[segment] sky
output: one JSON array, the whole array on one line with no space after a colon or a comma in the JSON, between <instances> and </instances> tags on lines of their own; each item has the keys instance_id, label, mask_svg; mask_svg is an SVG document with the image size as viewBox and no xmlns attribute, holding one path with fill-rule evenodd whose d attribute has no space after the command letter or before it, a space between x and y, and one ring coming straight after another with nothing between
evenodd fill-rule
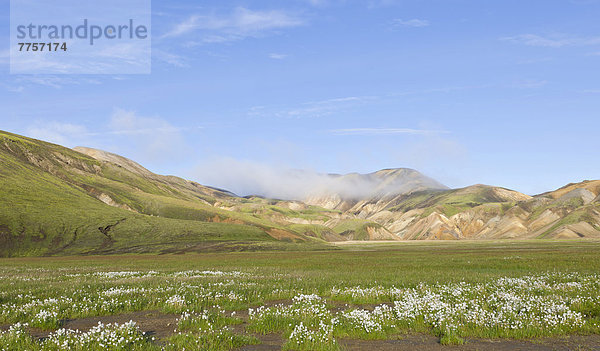
<instances>
[{"instance_id":1,"label":"sky","mask_svg":"<svg viewBox=\"0 0 600 351\"><path fill-rule=\"evenodd\" d=\"M388 0L188 1L152 1L152 73L135 75L9 75L9 0L0 0L0 35L6 37L0 49L0 129L68 146L88 146L113 152L135 160L156 173L177 175L209 185L226 188L243 195L255 192L259 184L292 168L325 173L373 172L385 168L412 167L452 188L480 183L500 186L531 194L552 190L571 182L600 178L600 136L600 0L505 0L501 1L459 0Z\"/></svg>"}]
</instances>

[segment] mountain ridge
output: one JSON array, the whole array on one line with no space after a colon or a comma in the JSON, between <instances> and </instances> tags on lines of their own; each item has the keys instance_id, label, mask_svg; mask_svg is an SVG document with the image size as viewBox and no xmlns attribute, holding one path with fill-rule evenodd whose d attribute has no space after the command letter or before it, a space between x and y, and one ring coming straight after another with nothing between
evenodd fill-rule
<instances>
[{"instance_id":1,"label":"mountain ridge","mask_svg":"<svg viewBox=\"0 0 600 351\"><path fill-rule=\"evenodd\" d=\"M569 184L556 190L533 196L505 188L479 184L452 190L410 168L385 169L366 174L336 175L326 194L308 196L304 201L271 199L254 196L240 197L226 190L211 187L178 177L157 175L132 160L105 151L80 147L72 149L6 132L0 131L0 181L3 205L0 209L0 256L92 254L96 253L205 251L217 247L241 250L292 244L325 246L328 241L361 240L450 240L473 239L590 238L600 238L600 179Z\"/></svg>"},{"instance_id":2,"label":"mountain ridge","mask_svg":"<svg viewBox=\"0 0 600 351\"><path fill-rule=\"evenodd\" d=\"M466 210L466 207L476 207L489 203L502 203L535 201L539 198L551 197L560 202L579 199L586 205L595 201L600 197L600 181L586 180L579 183L570 183L556 190L533 196L528 195L506 188L482 184L478 184L456 189L451 189L413 169L407 168L387 168L364 174L355 172L346 174L332 174L333 178L355 180L363 178L374 178L393 175L402 178L402 185L407 186L406 175L414 177L418 180L409 187L392 187L393 191L381 191L377 188L380 184L372 183L375 187L368 196L358 199L345 199L343 194L329 194L308 196L303 202L313 205L350 214L359 219L370 220L383 226L379 228L367 225L367 232L376 230L379 234L370 233L369 238L378 237L395 240L399 237L405 239L431 238L436 239L460 239L476 237L515 237L523 235L535 237L528 228L527 221L523 221L509 215L492 227L484 224L496 219L496 217L488 218L481 213L487 213L489 209L478 213L474 210ZM431 206L441 206L434 202L422 207L428 213L425 222L418 221L412 225L430 234L415 235L414 231L406 228L391 230L386 228L383 212L390 209L390 205L399 202L403 204L411 195L424 191L448 191L454 196L464 197L475 196L475 202L453 203L454 209L443 208L451 201L442 202L441 211L432 210ZM564 237L574 237L597 236L597 230L593 225L588 226L583 221L555 229L554 235ZM542 220L536 217L530 220L533 229L537 229ZM325 222L326 226L331 227L341 219L335 219ZM400 224L393 222L386 224L393 228L397 228ZM541 218L555 218L547 211ZM452 219L456 214L457 208L462 210L460 215ZM390 182L389 178L380 183ZM479 232L473 228L480 226Z\"/></svg>"}]
</instances>

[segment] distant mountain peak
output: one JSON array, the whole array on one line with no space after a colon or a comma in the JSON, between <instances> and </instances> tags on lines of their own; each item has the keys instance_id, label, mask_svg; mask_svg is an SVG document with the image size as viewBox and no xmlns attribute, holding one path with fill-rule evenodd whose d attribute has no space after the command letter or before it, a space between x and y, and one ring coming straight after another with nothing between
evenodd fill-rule
<instances>
[{"instance_id":1,"label":"distant mountain peak","mask_svg":"<svg viewBox=\"0 0 600 351\"><path fill-rule=\"evenodd\" d=\"M445 190L449 188L415 170L407 168L389 168L366 174L353 173L331 176L326 185L315 189L306 201L312 204L328 208L342 209L351 207L358 202L376 202L383 198L392 198L401 195L409 194L417 191L432 190Z\"/></svg>"}]
</instances>

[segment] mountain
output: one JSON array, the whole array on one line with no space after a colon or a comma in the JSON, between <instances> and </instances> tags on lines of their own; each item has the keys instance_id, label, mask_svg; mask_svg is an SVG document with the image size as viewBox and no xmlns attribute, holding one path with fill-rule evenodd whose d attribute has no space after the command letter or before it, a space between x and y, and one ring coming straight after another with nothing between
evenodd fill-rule
<instances>
[{"instance_id":1,"label":"mountain","mask_svg":"<svg viewBox=\"0 0 600 351\"><path fill-rule=\"evenodd\" d=\"M367 205L373 205L374 209L379 208L378 203L389 203L399 196L419 191L428 190L449 189L433 179L427 177L415 170L404 168L396 169L386 169L367 174L361 174L355 173L343 175L329 175L330 180L325 188L317 189L305 199L306 203L330 209L354 212Z\"/></svg>"},{"instance_id":2,"label":"mountain","mask_svg":"<svg viewBox=\"0 0 600 351\"><path fill-rule=\"evenodd\" d=\"M278 241L315 243L314 239L246 211L228 211L228 207L252 201L239 198L230 193L176 177L156 175L134 162L120 156L97 150L82 148L73 150L57 145L0 131L0 256L26 255L82 254L132 252L178 252L234 245L239 249L244 249L246 245L272 245Z\"/></svg>"},{"instance_id":3,"label":"mountain","mask_svg":"<svg viewBox=\"0 0 600 351\"><path fill-rule=\"evenodd\" d=\"M494 239L517 238L572 238L591 237L600 238L600 204L597 200L599 193L596 182L571 183L568 190L552 192L532 197L509 189L483 185L477 185L460 189L416 192L405 197L395 204L391 203L376 212L359 212L358 215L378 223L403 240L424 239Z\"/></svg>"},{"instance_id":4,"label":"mountain","mask_svg":"<svg viewBox=\"0 0 600 351\"><path fill-rule=\"evenodd\" d=\"M600 238L600 180L570 184L554 191L534 196L530 196L508 189L485 185L476 185L460 189L450 189L410 168L387 169L368 174L327 175L325 182L319 180L303 201L266 199L258 196L240 197L230 192L173 176L157 175L131 160L105 151L81 147L72 149L6 132L0 132L0 256L23 256L154 252L158 253L221 250L255 250L269 248L312 247L325 248L327 242L350 240L427 240L549 238Z\"/></svg>"},{"instance_id":5,"label":"mountain","mask_svg":"<svg viewBox=\"0 0 600 351\"><path fill-rule=\"evenodd\" d=\"M585 205L599 200L600 188L600 180L596 180L592 181L588 180L580 183L571 183L555 191L545 193L540 195L541 197L545 197L560 201L561 202L573 199L581 199Z\"/></svg>"}]
</instances>

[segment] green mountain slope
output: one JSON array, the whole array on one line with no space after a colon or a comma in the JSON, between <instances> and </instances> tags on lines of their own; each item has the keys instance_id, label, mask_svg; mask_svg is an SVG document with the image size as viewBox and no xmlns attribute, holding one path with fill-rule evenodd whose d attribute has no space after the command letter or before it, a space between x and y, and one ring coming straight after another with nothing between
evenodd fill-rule
<instances>
[{"instance_id":1,"label":"green mountain slope","mask_svg":"<svg viewBox=\"0 0 600 351\"><path fill-rule=\"evenodd\" d=\"M130 252L161 252L191 249L211 243L236 242L267 243L282 239L289 241L313 241L280 225L247 213L228 211L212 205L219 203L237 203L239 199L226 192L204 186L178 178L155 175L139 166L138 171L117 163L99 160L71 149L5 132L0 132L0 256Z\"/></svg>"}]
</instances>

